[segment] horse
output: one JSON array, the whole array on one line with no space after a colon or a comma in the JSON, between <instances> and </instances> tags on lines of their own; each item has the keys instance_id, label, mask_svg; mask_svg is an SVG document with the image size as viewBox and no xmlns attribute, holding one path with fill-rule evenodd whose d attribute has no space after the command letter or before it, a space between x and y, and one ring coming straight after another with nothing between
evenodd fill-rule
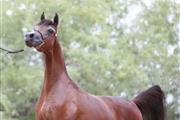
<instances>
[{"instance_id":1,"label":"horse","mask_svg":"<svg viewBox=\"0 0 180 120\"><path fill-rule=\"evenodd\" d=\"M45 66L44 77L44 81L40 96L37 101L35 108L35 119L38 120L165 120L166 112L164 101L164 93L161 88L157 84L148 89L142 92L133 99L129 100L122 99L121 97L116 96L98 96L94 95L82 90L73 80L71 80L67 72L63 53L57 34L59 21L59 17L57 13L55 15L52 20L45 18L44 12L43 12L38 23L34 26L32 31L24 34L25 44L29 47L35 48L39 52L41 52L44 56Z\"/></svg>"}]
</instances>

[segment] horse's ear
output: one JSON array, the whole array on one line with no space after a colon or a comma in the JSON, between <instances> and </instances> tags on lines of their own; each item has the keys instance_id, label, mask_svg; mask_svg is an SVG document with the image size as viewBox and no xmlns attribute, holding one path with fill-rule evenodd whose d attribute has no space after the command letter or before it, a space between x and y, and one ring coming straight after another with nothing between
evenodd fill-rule
<instances>
[{"instance_id":1,"label":"horse's ear","mask_svg":"<svg viewBox=\"0 0 180 120\"><path fill-rule=\"evenodd\" d=\"M41 15L41 21L45 19L44 11Z\"/></svg>"},{"instance_id":2,"label":"horse's ear","mask_svg":"<svg viewBox=\"0 0 180 120\"><path fill-rule=\"evenodd\" d=\"M59 21L59 18L57 13L56 13L53 20L56 25L58 25Z\"/></svg>"}]
</instances>

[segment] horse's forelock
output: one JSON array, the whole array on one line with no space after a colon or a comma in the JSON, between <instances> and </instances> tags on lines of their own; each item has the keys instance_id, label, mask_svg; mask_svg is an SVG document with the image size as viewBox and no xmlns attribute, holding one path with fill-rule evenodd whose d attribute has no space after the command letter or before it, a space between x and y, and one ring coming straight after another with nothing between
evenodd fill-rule
<instances>
[{"instance_id":1,"label":"horse's forelock","mask_svg":"<svg viewBox=\"0 0 180 120\"><path fill-rule=\"evenodd\" d=\"M53 21L45 19L45 20L40 21L37 25L46 25L44 26L54 25Z\"/></svg>"}]
</instances>

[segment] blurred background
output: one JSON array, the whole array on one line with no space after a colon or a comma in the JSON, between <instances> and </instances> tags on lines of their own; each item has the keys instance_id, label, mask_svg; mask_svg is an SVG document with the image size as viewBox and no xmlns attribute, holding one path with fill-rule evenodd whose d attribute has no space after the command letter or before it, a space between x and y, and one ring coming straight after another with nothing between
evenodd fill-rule
<instances>
[{"instance_id":1,"label":"blurred background","mask_svg":"<svg viewBox=\"0 0 180 120\"><path fill-rule=\"evenodd\" d=\"M8 54L0 49L0 116L2 120L34 120L34 106L39 95L43 82L43 62L41 53L36 52L36 50L25 47L23 37L23 33L32 29L33 25L40 21L40 14L44 11L47 18L52 19L56 11L60 17L60 23L58 31L58 36L60 40L64 53L68 71L72 79L84 89L91 93L99 95L116 95L131 99L140 92L155 84L160 85L165 92L166 96L167 111L168 115L168 120L180 120L180 0L37 0L1 0L0 25L0 37L1 35L0 47L5 48L10 50L25 49L25 51L17 54Z\"/></svg>"}]
</instances>

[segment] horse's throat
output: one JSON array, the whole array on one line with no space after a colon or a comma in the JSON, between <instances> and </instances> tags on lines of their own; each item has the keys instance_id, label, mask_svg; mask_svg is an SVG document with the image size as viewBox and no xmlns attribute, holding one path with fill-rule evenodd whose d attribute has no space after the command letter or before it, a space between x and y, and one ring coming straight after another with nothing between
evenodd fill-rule
<instances>
[{"instance_id":1,"label":"horse's throat","mask_svg":"<svg viewBox=\"0 0 180 120\"><path fill-rule=\"evenodd\" d=\"M57 40L55 40L54 47L53 46L52 50L48 51L49 52L44 53L45 57L45 72L44 81L45 79L44 84L44 88L46 92L49 92L55 84L59 83L58 81L62 81L61 83L67 83L64 81L68 81L69 80L68 78L67 71L65 65L63 53Z\"/></svg>"}]
</instances>

